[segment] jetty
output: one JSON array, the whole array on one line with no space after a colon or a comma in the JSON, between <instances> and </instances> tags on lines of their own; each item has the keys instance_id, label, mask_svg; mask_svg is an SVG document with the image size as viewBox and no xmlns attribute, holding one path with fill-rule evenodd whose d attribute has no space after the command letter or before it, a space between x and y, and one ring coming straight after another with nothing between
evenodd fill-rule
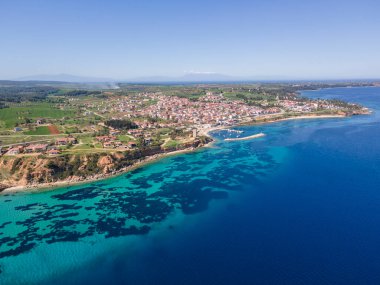
<instances>
[{"instance_id":1,"label":"jetty","mask_svg":"<svg viewBox=\"0 0 380 285\"><path fill-rule=\"evenodd\" d=\"M248 140L257 138L265 136L265 134L263 133L259 133L254 135L244 137L234 138L227 138L223 141L235 141Z\"/></svg>"}]
</instances>

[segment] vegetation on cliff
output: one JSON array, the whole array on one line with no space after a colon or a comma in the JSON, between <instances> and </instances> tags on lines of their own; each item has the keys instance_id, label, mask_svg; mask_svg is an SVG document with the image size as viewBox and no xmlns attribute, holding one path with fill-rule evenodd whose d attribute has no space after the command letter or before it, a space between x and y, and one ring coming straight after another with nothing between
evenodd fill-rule
<instances>
[{"instance_id":1,"label":"vegetation on cliff","mask_svg":"<svg viewBox=\"0 0 380 285\"><path fill-rule=\"evenodd\" d=\"M186 144L180 144L174 147L164 149L158 146L146 148L142 150L131 150L122 152L106 153L93 153L64 155L53 157L41 155L37 157L33 156L14 157L8 156L4 156L0 158L0 180L5 188L12 186L24 186L63 181L79 181L94 178L101 178L114 173L124 170L128 167L145 158L156 155L189 148L194 148L199 147L211 141L209 137L203 137Z\"/></svg>"}]
</instances>

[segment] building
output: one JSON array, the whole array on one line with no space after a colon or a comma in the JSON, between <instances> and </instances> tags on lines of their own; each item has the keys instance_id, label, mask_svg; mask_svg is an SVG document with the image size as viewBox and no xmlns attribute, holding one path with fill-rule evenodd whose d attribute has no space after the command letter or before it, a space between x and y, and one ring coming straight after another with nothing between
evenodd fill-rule
<instances>
[{"instance_id":1,"label":"building","mask_svg":"<svg viewBox=\"0 0 380 285\"><path fill-rule=\"evenodd\" d=\"M37 118L39 119L36 119L36 123L37 125L41 125L45 123L46 122L45 119L41 118Z\"/></svg>"},{"instance_id":2,"label":"building","mask_svg":"<svg viewBox=\"0 0 380 285\"><path fill-rule=\"evenodd\" d=\"M23 146L16 146L11 148L5 153L8 155L15 155L19 154L23 152L24 148Z\"/></svg>"},{"instance_id":3,"label":"building","mask_svg":"<svg viewBox=\"0 0 380 285\"><path fill-rule=\"evenodd\" d=\"M116 137L114 136L99 136L95 138L100 142L108 142L116 140Z\"/></svg>"},{"instance_id":4,"label":"building","mask_svg":"<svg viewBox=\"0 0 380 285\"><path fill-rule=\"evenodd\" d=\"M114 143L109 141L105 141L104 143L103 141L103 148L114 148L115 147Z\"/></svg>"},{"instance_id":5,"label":"building","mask_svg":"<svg viewBox=\"0 0 380 285\"><path fill-rule=\"evenodd\" d=\"M47 153L49 156L53 156L58 155L62 152L61 151L57 149L51 149L47 151Z\"/></svg>"},{"instance_id":6,"label":"building","mask_svg":"<svg viewBox=\"0 0 380 285\"><path fill-rule=\"evenodd\" d=\"M38 153L45 152L47 150L48 144L32 144L26 147L25 146L24 152L27 153Z\"/></svg>"},{"instance_id":7,"label":"building","mask_svg":"<svg viewBox=\"0 0 380 285\"><path fill-rule=\"evenodd\" d=\"M77 139L73 137L67 137L65 138L60 138L56 139L56 145L61 145L76 144L78 143Z\"/></svg>"},{"instance_id":8,"label":"building","mask_svg":"<svg viewBox=\"0 0 380 285\"><path fill-rule=\"evenodd\" d=\"M128 142L128 146L129 148L133 148L137 147L137 144L134 142Z\"/></svg>"}]
</instances>

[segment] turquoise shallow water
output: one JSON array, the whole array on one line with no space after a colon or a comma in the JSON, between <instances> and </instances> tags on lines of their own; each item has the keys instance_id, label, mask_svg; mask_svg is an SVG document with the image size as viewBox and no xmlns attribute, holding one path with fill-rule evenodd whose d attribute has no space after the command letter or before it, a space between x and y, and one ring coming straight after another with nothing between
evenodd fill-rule
<instances>
[{"instance_id":1,"label":"turquoise shallow water","mask_svg":"<svg viewBox=\"0 0 380 285\"><path fill-rule=\"evenodd\" d=\"M232 135L223 130L213 134L218 141L210 147L191 153L166 158L123 175L103 181L36 193L22 193L0 196L0 284L77 284L90 282L94 284L341 284L375 283L379 277L376 272L380 267L380 250L377 244L380 201L380 132L378 110L380 106L380 88L343 88L305 92L310 97L338 98L360 102L376 111L370 116L358 116L351 118L286 121L272 124L236 128L244 131L244 136L264 132L266 137L249 141L223 142L223 138Z\"/></svg>"}]
</instances>

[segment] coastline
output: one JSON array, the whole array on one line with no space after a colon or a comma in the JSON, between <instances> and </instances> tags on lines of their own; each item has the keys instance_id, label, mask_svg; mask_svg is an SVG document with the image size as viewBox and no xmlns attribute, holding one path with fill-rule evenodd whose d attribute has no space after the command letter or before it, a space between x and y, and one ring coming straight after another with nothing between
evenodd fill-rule
<instances>
[{"instance_id":1,"label":"coastline","mask_svg":"<svg viewBox=\"0 0 380 285\"><path fill-rule=\"evenodd\" d=\"M244 122L238 125L241 125L239 126L248 125L258 125L270 123L274 123L284 121L292 120L313 119L322 119L341 118L345 118L350 116L344 115L335 114L327 115L318 115L312 114L314 115L304 115L300 116L286 117L287 118L281 117L277 118L274 116L270 117L266 117L260 120L256 120L248 122Z\"/></svg>"},{"instance_id":2,"label":"coastline","mask_svg":"<svg viewBox=\"0 0 380 285\"><path fill-rule=\"evenodd\" d=\"M349 117L346 115L342 115L336 114L338 115L308 115L298 116L286 118L279 119L274 121L275 122L283 121L294 120L311 119L321 119L338 118L342 118Z\"/></svg>"},{"instance_id":3,"label":"coastline","mask_svg":"<svg viewBox=\"0 0 380 285\"><path fill-rule=\"evenodd\" d=\"M106 174L101 174L90 176L86 178L82 179L77 179L58 181L46 183L36 184L21 186L14 186L6 188L0 191L0 195L5 194L17 193L22 192L33 193L43 191L51 191L61 187L73 186L88 183L104 180L122 175L128 172L149 164L159 161L159 160L170 156L192 152L196 149L200 149L201 147L197 148L190 147L185 149L168 152L146 157L140 160L129 166L125 167L113 172ZM202 147L205 147L212 143L212 141L207 144Z\"/></svg>"},{"instance_id":4,"label":"coastline","mask_svg":"<svg viewBox=\"0 0 380 285\"><path fill-rule=\"evenodd\" d=\"M156 162L166 157L174 155L193 152L195 150L199 148L209 147L213 144L215 140L213 140L206 144L196 148L192 147L165 153L157 154L150 156L144 158L129 166L107 174L99 174L87 177L82 179L82 178L45 183L20 186L14 186L6 188L0 191L0 195L21 192L26 192L31 193L35 192L55 190L56 188L63 187L72 186L104 180L118 176L148 164ZM304 119L343 118L349 116L345 115L313 115L296 116L287 118L265 118L261 121L254 121L242 122L238 124L230 126L221 126L205 128L198 132L202 135L210 137L211 132L239 126L250 125L257 125L273 123L281 121Z\"/></svg>"}]
</instances>

